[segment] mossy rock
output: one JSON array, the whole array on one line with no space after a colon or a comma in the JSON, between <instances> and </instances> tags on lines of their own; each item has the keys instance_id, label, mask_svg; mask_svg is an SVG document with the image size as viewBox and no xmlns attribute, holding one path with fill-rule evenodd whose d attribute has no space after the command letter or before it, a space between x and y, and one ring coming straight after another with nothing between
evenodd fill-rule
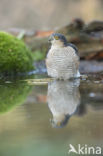
<instances>
[{"instance_id":1,"label":"mossy rock","mask_svg":"<svg viewBox=\"0 0 103 156\"><path fill-rule=\"evenodd\" d=\"M24 42L9 34L4 32L0 32L0 74L9 75L16 74L24 72L26 72L30 71L34 69L33 62L33 57L31 51L28 49L24 43Z\"/></svg>"},{"instance_id":2,"label":"mossy rock","mask_svg":"<svg viewBox=\"0 0 103 156\"><path fill-rule=\"evenodd\" d=\"M9 84L1 85L0 86L0 114L3 114L10 111L17 106L23 104L25 101L28 95L31 90L31 86L27 85L27 83L23 83L18 82Z\"/></svg>"}]
</instances>

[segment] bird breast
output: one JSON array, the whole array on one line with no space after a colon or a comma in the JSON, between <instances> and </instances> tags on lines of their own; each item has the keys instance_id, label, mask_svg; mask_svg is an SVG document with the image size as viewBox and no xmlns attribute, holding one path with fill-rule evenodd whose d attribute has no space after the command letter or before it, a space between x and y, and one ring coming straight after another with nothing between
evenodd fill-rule
<instances>
[{"instance_id":1,"label":"bird breast","mask_svg":"<svg viewBox=\"0 0 103 156\"><path fill-rule=\"evenodd\" d=\"M71 75L77 71L79 63L78 65L78 63L79 59L75 52L75 50L71 47L64 47L62 48L51 48L48 53L47 57L46 62L48 73L49 75L53 76L53 73L55 76L58 72L62 74L62 75L68 72L69 73L71 73Z\"/></svg>"}]
</instances>

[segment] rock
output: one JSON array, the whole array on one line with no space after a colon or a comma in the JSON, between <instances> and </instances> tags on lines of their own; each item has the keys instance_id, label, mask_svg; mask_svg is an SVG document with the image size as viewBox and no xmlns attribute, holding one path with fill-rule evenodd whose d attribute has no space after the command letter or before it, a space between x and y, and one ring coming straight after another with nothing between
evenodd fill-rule
<instances>
[{"instance_id":1,"label":"rock","mask_svg":"<svg viewBox=\"0 0 103 156\"><path fill-rule=\"evenodd\" d=\"M91 22L86 25L85 24L84 31L88 33L92 32L101 31L103 30L103 21L93 21Z\"/></svg>"},{"instance_id":2,"label":"rock","mask_svg":"<svg viewBox=\"0 0 103 156\"><path fill-rule=\"evenodd\" d=\"M80 73L83 74L90 74L103 73L103 63L101 60L100 62L98 61L91 60L93 61L88 61L84 60L86 61L80 61Z\"/></svg>"},{"instance_id":3,"label":"rock","mask_svg":"<svg viewBox=\"0 0 103 156\"><path fill-rule=\"evenodd\" d=\"M0 32L0 71L1 75L14 75L22 72L26 72L30 71L34 69L33 64L33 59L31 51L29 50L23 42L23 41L20 40L13 36L9 34L4 32Z\"/></svg>"}]
</instances>

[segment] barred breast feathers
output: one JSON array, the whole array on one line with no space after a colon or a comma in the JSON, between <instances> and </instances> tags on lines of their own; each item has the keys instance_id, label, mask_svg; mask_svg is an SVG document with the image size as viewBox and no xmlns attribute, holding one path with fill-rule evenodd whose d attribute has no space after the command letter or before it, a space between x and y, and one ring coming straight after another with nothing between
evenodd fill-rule
<instances>
[{"instance_id":1,"label":"barred breast feathers","mask_svg":"<svg viewBox=\"0 0 103 156\"><path fill-rule=\"evenodd\" d=\"M73 61L77 61L75 60L79 61L79 59L78 55L76 55L75 51L72 47L68 46L67 47L61 48L51 48L48 53L47 56L47 60L48 58L51 63L51 61L55 63L56 62L62 62L62 64L65 59L65 62L69 62L68 63Z\"/></svg>"},{"instance_id":2,"label":"barred breast feathers","mask_svg":"<svg viewBox=\"0 0 103 156\"><path fill-rule=\"evenodd\" d=\"M61 48L59 48L51 47L51 48L48 53L47 56L46 62L48 73L50 76L57 77L62 76L62 77L64 76L70 78L68 77L73 77L74 74L75 76L77 72L79 67L79 57L75 51L75 49L73 47L69 46Z\"/></svg>"}]
</instances>

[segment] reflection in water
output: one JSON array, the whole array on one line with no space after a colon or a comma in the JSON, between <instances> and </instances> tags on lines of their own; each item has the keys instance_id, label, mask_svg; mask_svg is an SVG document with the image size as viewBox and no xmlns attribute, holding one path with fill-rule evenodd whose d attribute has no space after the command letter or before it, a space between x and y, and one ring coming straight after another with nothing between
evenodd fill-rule
<instances>
[{"instance_id":1,"label":"reflection in water","mask_svg":"<svg viewBox=\"0 0 103 156\"><path fill-rule=\"evenodd\" d=\"M18 105L23 104L27 97L31 89L31 86L27 85L27 83L26 82L22 82L16 81L13 83L14 82L10 83L5 84L7 83L3 84L5 85L0 85L0 114L4 114L4 113L8 112L14 108ZM0 82L1 84L1 80Z\"/></svg>"},{"instance_id":2,"label":"reflection in water","mask_svg":"<svg viewBox=\"0 0 103 156\"><path fill-rule=\"evenodd\" d=\"M61 114L69 114L70 116L79 111L79 115L86 114L81 117L75 116L77 115L71 117L70 121L65 128L59 129L51 128L50 124L48 120L51 115L46 104L47 84L43 85L39 84L40 85L29 85L25 82L21 81L7 84L3 83L0 84L0 113L3 112L3 115L0 114L0 152L0 156L29 156L27 155L34 156L63 156L68 155L69 145L71 143L74 147L78 147L78 143L84 146L85 144L89 145L102 147L103 143L103 83L94 83L94 78L92 81L88 81L81 80L80 86L75 82L65 81L67 82L61 81L56 81L49 83L48 90L48 100L50 109L53 115L53 122L57 113L61 116L64 116ZM53 124L57 127L63 127L56 124ZM81 99L80 101L79 89L81 94ZM79 101L82 103L79 106ZM69 155L72 156L72 153ZM9 113L5 113L9 111ZM92 97L89 96L92 95Z\"/></svg>"},{"instance_id":3,"label":"reflection in water","mask_svg":"<svg viewBox=\"0 0 103 156\"><path fill-rule=\"evenodd\" d=\"M47 99L49 108L53 116L53 119L51 121L53 127L62 127L66 125L69 119L76 111L80 103L80 97L79 88L80 80L78 79L74 79L76 80L68 81L56 81L56 80L49 83L48 86L48 97Z\"/></svg>"}]
</instances>

